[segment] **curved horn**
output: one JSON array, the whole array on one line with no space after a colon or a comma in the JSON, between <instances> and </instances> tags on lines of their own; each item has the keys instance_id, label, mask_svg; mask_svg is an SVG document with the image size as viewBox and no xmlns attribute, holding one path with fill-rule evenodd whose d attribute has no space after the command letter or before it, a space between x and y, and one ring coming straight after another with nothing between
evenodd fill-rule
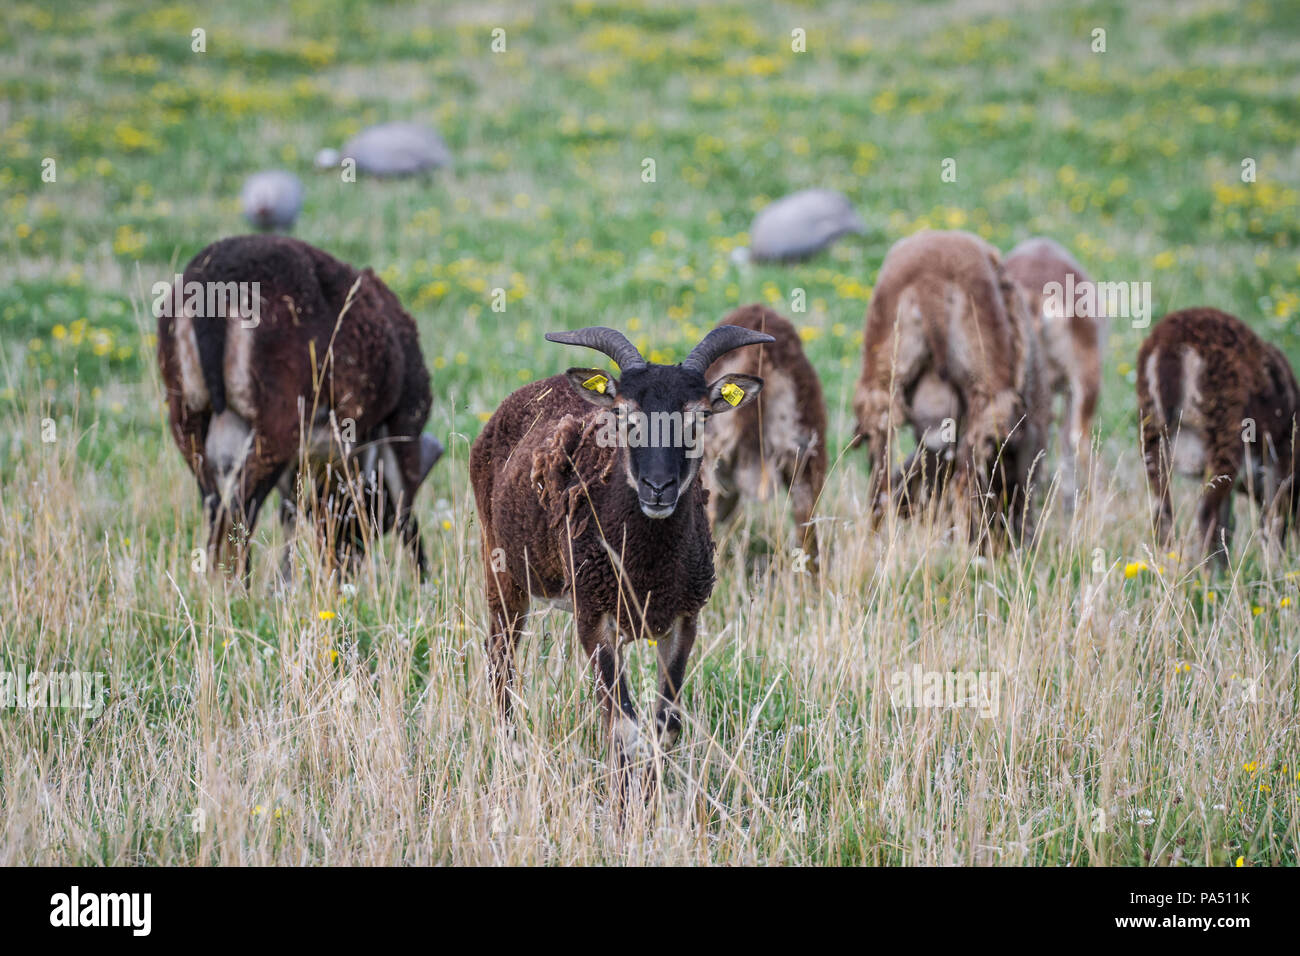
<instances>
[{"instance_id":1,"label":"curved horn","mask_svg":"<svg viewBox=\"0 0 1300 956\"><path fill-rule=\"evenodd\" d=\"M545 334L546 340L556 343L583 346L602 352L612 358L621 370L627 371L646 367L647 363L635 346L619 331L605 327L589 327L571 332L550 332Z\"/></svg>"},{"instance_id":2,"label":"curved horn","mask_svg":"<svg viewBox=\"0 0 1300 956\"><path fill-rule=\"evenodd\" d=\"M775 342L771 335L732 325L722 325L712 329L691 352L681 364L683 368L689 368L704 374L714 361L727 352L744 346Z\"/></svg>"}]
</instances>

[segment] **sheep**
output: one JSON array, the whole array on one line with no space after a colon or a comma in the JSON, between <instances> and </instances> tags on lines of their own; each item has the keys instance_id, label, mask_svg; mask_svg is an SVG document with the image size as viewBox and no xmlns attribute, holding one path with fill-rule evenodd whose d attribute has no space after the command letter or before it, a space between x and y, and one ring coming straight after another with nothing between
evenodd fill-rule
<instances>
[{"instance_id":1,"label":"sheep","mask_svg":"<svg viewBox=\"0 0 1300 956\"><path fill-rule=\"evenodd\" d=\"M451 152L437 132L422 125L406 122L390 122L366 128L349 140L342 150L325 149L316 154L316 166L323 169L336 168L344 157L354 160L359 171L378 177L396 177L407 176L447 166L451 163Z\"/></svg>"},{"instance_id":2,"label":"sheep","mask_svg":"<svg viewBox=\"0 0 1300 956\"><path fill-rule=\"evenodd\" d=\"M1200 549L1220 565L1225 564L1232 533L1232 493L1235 488L1249 495L1261 509L1266 536L1280 547L1298 512L1296 429L1300 395L1293 369L1280 349L1263 341L1239 318L1213 308L1199 307L1169 313L1155 326L1139 348L1137 363L1137 391L1144 462L1154 498L1153 522L1159 539L1167 544L1172 536L1171 474L1175 472L1206 479L1197 510Z\"/></svg>"},{"instance_id":3,"label":"sheep","mask_svg":"<svg viewBox=\"0 0 1300 956\"><path fill-rule=\"evenodd\" d=\"M857 427L852 445L866 444L872 471L870 499L875 520L889 503L903 515L943 494L949 472L959 520L982 540L985 524L976 518L971 501L987 496L1000 501L1008 519L1007 530L1018 540L1031 528L1031 469L1044 447L1048 402L1039 365L1038 344L1023 296L1002 270L998 251L979 237L963 232L923 231L896 243L885 257L867 310L862 373L853 398ZM892 433L904 422L911 423L918 446L899 471L886 477Z\"/></svg>"},{"instance_id":4,"label":"sheep","mask_svg":"<svg viewBox=\"0 0 1300 956\"><path fill-rule=\"evenodd\" d=\"M763 378L765 384L759 399L736 414L726 416L707 430L705 442L705 478L709 489L710 521L714 528L728 520L741 497L768 500L779 481L789 493L796 523L801 530L801 548L814 575L818 569L818 542L811 516L824 484L827 467L826 437L827 413L819 378L805 355L797 331L787 319L759 303L735 309L717 327L739 327L771 335L775 343L729 353L713 363L706 376L710 381L729 373L743 373Z\"/></svg>"},{"instance_id":5,"label":"sheep","mask_svg":"<svg viewBox=\"0 0 1300 956\"><path fill-rule=\"evenodd\" d=\"M250 569L246 543L268 493L277 488L284 502L281 518L291 525L298 475L321 491L333 480L326 465L335 449L343 453L331 468L372 481L370 492L359 488L364 503L382 519L384 496L392 503L391 515L422 574L426 564L412 505L415 493L442 452L438 441L421 433L433 403L414 321L370 268L360 272L302 241L271 234L222 239L201 251L155 302L158 324L158 361L166 395L172 436L195 477L207 512L209 562L215 569L229 556L228 568L240 566L246 580ZM367 465L367 475L358 476L354 461ZM374 451L352 459L359 445ZM383 496L372 479L382 472Z\"/></svg>"},{"instance_id":6,"label":"sheep","mask_svg":"<svg viewBox=\"0 0 1300 956\"><path fill-rule=\"evenodd\" d=\"M1048 396L1064 395L1063 427L1061 433L1062 497L1068 511L1073 509L1081 477L1089 473L1093 420L1097 409L1101 378L1101 356L1108 330L1106 318L1091 296L1080 302L1065 301L1065 291L1093 285L1089 276L1064 248L1050 239L1038 237L1019 243L1003 262L1004 273L1019 285L1029 304L1030 313L1040 340L1043 372Z\"/></svg>"},{"instance_id":7,"label":"sheep","mask_svg":"<svg viewBox=\"0 0 1300 956\"><path fill-rule=\"evenodd\" d=\"M766 206L755 218L750 230L751 247L747 255L757 262L790 262L806 259L827 248L843 235L865 233L865 226L850 202L843 194L827 189L805 189L783 197Z\"/></svg>"},{"instance_id":8,"label":"sheep","mask_svg":"<svg viewBox=\"0 0 1300 956\"><path fill-rule=\"evenodd\" d=\"M241 207L246 220L255 228L264 231L287 231L291 230L301 210L303 199L303 189L301 181L292 174L280 169L255 173L246 179L241 191Z\"/></svg>"},{"instance_id":9,"label":"sheep","mask_svg":"<svg viewBox=\"0 0 1300 956\"><path fill-rule=\"evenodd\" d=\"M579 641L593 667L605 729L612 742L621 782L644 746L623 671L619 637L655 639L659 666L657 736L663 751L675 744L683 724L678 704L687 662L696 636L697 618L714 585L713 545L706 512L708 492L695 480L700 466L700 431L710 416L742 409L756 398L764 383L754 375L728 373L708 383L704 373L720 355L742 346L774 342L773 337L733 325L712 329L679 366L651 365L621 332L601 327L545 335L548 341L591 348L610 356L621 370L621 379L594 368L577 368L521 387L502 402L471 447L470 472L481 528L489 627L486 645L490 682L503 722L509 727L515 651L521 622L533 597L559 602L575 615Z\"/></svg>"}]
</instances>

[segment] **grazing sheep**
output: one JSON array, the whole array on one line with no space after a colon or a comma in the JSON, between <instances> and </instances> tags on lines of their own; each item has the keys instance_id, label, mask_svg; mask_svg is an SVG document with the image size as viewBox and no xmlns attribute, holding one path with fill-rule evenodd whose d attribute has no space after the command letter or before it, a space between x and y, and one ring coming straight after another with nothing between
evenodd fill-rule
<instances>
[{"instance_id":1,"label":"grazing sheep","mask_svg":"<svg viewBox=\"0 0 1300 956\"><path fill-rule=\"evenodd\" d=\"M826 442L827 414L820 381L804 353L798 333L788 320L759 303L735 309L718 325L744 328L773 336L773 343L726 354L711 366L706 377L712 381L728 373L761 376L765 385L757 401L713 424L705 438L705 474L710 492L710 519L714 527L729 518L741 496L767 501L780 481L789 494L796 522L801 530L801 546L814 573L818 566L818 543L811 515L823 487L827 468Z\"/></svg>"},{"instance_id":2,"label":"grazing sheep","mask_svg":"<svg viewBox=\"0 0 1300 956\"><path fill-rule=\"evenodd\" d=\"M1166 544L1172 536L1171 473L1175 471L1206 480L1197 513L1201 549L1224 562L1232 531L1232 493L1235 488L1250 495L1265 515L1264 530L1280 546L1296 516L1298 504L1296 434L1300 395L1291 365L1280 349L1263 341L1238 318L1213 308L1192 308L1167 314L1152 330L1139 349L1137 364L1137 389L1144 460L1155 499L1154 519L1158 535Z\"/></svg>"},{"instance_id":3,"label":"grazing sheep","mask_svg":"<svg viewBox=\"0 0 1300 956\"><path fill-rule=\"evenodd\" d=\"M303 187L299 179L290 173L279 170L257 172L245 180L241 193L241 207L246 220L254 227L263 231L287 231L291 230L301 210L303 199Z\"/></svg>"},{"instance_id":4,"label":"grazing sheep","mask_svg":"<svg viewBox=\"0 0 1300 956\"><path fill-rule=\"evenodd\" d=\"M1101 377L1101 356L1107 333L1107 322L1092 296L1081 302L1068 302L1062 310L1062 290L1082 288L1093 281L1063 247L1047 238L1031 238L1017 245L1003 262L1003 271L1019 285L1026 298L1041 345L1042 366L1048 395L1064 395L1063 427L1061 434L1062 460L1062 495L1068 510L1073 506L1081 475L1086 478L1089 468L1093 421L1098 402Z\"/></svg>"},{"instance_id":5,"label":"grazing sheep","mask_svg":"<svg viewBox=\"0 0 1300 956\"><path fill-rule=\"evenodd\" d=\"M431 408L431 393L414 322L370 268L360 272L303 242L282 236L244 236L222 240L205 248L188 264L182 277L158 302L158 355L173 437L198 482L209 524L208 552L214 567L232 550L247 577L248 557L246 545L266 496L277 486L286 505L282 515L291 520L299 466L306 463L312 484L331 480L320 468L340 446L343 460L334 466L356 476L350 453L357 444L374 448L374 455L360 459L381 476L394 520L422 571L425 565L417 524L410 510L415 493L442 451L435 439L421 434ZM380 495L362 492L371 510L382 513Z\"/></svg>"},{"instance_id":6,"label":"grazing sheep","mask_svg":"<svg viewBox=\"0 0 1300 956\"><path fill-rule=\"evenodd\" d=\"M1002 272L998 250L970 233L924 231L897 242L885 257L867 310L863 369L854 399L857 427L854 444L866 443L872 468L871 499L877 518L888 500L904 514L941 495L950 469L959 520L982 538L984 522L976 519L974 500L992 497L1005 510L1011 535L1020 539L1029 526L1031 468L1044 447L1048 402L1039 367L1038 344L1022 294ZM905 421L912 426L918 445L901 470L886 478L892 434Z\"/></svg>"},{"instance_id":7,"label":"grazing sheep","mask_svg":"<svg viewBox=\"0 0 1300 956\"><path fill-rule=\"evenodd\" d=\"M714 586L713 545L706 512L707 493L695 480L700 464L700 432L710 415L741 409L758 395L763 381L751 375L727 374L708 383L704 373L720 355L742 346L774 342L773 337L730 325L712 330L679 366L650 365L622 334L606 327L546 335L546 340L596 349L611 357L623 371L619 379L594 368L579 368L524 386L504 400L473 444L469 467L481 525L489 615L488 662L495 698L505 719L510 717L515 645L531 596L562 602L574 613L582 649L592 663L607 730L612 735L621 778L642 745L636 715L623 672L618 637L656 639L660 673L656 723L662 747L671 747L682 729L677 703L700 612Z\"/></svg>"},{"instance_id":8,"label":"grazing sheep","mask_svg":"<svg viewBox=\"0 0 1300 956\"><path fill-rule=\"evenodd\" d=\"M357 170L378 177L396 177L407 176L451 165L450 151L438 133L424 126L406 122L390 122L366 128L348 141L341 151L330 149L321 150L316 156L316 165L321 168L335 168L345 157L355 160Z\"/></svg>"},{"instance_id":9,"label":"grazing sheep","mask_svg":"<svg viewBox=\"0 0 1300 956\"><path fill-rule=\"evenodd\" d=\"M756 261L790 262L808 258L828 247L845 234L863 234L866 228L849 201L843 194L828 189L806 189L786 196L768 205L756 217L750 229L750 256Z\"/></svg>"}]
</instances>

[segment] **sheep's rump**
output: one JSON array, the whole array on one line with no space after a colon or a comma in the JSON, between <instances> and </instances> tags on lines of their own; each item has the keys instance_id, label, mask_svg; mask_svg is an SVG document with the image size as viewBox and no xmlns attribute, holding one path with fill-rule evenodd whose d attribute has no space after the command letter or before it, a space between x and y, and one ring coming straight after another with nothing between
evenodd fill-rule
<instances>
[{"instance_id":1,"label":"sheep's rump","mask_svg":"<svg viewBox=\"0 0 1300 956\"><path fill-rule=\"evenodd\" d=\"M706 454L710 465L721 463L745 495L763 500L774 491L774 482L793 473L797 467L807 469L813 487L820 491L826 470L826 410L820 381L804 352L796 329L786 318L758 303L736 309L720 322L770 334L776 341L728 353L711 365L705 378L710 382L726 374L748 374L764 379L763 389L756 401L734 412L712 418L705 434Z\"/></svg>"},{"instance_id":2,"label":"sheep's rump","mask_svg":"<svg viewBox=\"0 0 1300 956\"><path fill-rule=\"evenodd\" d=\"M1254 452L1261 455L1269 444L1273 454L1290 447L1292 423L1296 410L1297 386L1290 364L1279 350L1261 340L1247 325L1229 314L1210 308L1195 308L1169 314L1157 324L1138 351L1137 388L1141 421L1168 442L1169 463L1174 471L1200 477L1206 468L1234 469L1243 456L1243 432L1248 421L1255 424Z\"/></svg>"},{"instance_id":3,"label":"sheep's rump","mask_svg":"<svg viewBox=\"0 0 1300 956\"><path fill-rule=\"evenodd\" d=\"M1014 290L1001 274L998 251L976 236L963 233L922 232L896 243L885 258L867 313L863 370L855 398L860 435L877 441L888 429L909 421L920 435L938 428L945 417L962 418L972 397L997 405L997 424L989 427L1004 434L1024 413L1023 393L1033 390L1033 341L1024 307L1016 305Z\"/></svg>"},{"instance_id":4,"label":"sheep's rump","mask_svg":"<svg viewBox=\"0 0 1300 956\"><path fill-rule=\"evenodd\" d=\"M1062 297L1069 288L1077 290L1092 282L1091 278L1061 245L1045 238L1034 238L1018 244L1003 262L1003 272L1019 285L1025 296L1035 332L1041 337L1049 389L1056 392L1067 387L1071 378L1078 378L1093 393L1099 388L1100 374L1099 353L1104 343L1108 323L1096 307L1095 298L1075 298L1062 310L1052 309L1046 290L1054 283L1060 286Z\"/></svg>"},{"instance_id":5,"label":"sheep's rump","mask_svg":"<svg viewBox=\"0 0 1300 956\"><path fill-rule=\"evenodd\" d=\"M247 433L244 481L252 486L270 477L297 454L302 426L327 426L331 413L339 424L352 421L358 441L384 422L392 435L411 438L395 447L403 472L419 476L418 436L430 414L431 394L414 322L370 268L360 271L301 241L279 236L243 236L222 240L203 249L185 268L182 284L158 315L159 362L167 393L173 436L206 491L211 489L209 427ZM229 443L213 442L220 451Z\"/></svg>"}]
</instances>

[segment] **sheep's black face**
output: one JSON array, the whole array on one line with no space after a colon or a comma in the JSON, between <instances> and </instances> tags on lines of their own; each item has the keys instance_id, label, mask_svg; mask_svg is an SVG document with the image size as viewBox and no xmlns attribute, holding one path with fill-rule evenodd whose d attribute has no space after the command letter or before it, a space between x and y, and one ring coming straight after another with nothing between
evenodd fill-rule
<instances>
[{"instance_id":1,"label":"sheep's black face","mask_svg":"<svg viewBox=\"0 0 1300 956\"><path fill-rule=\"evenodd\" d=\"M649 518L668 518L698 474L703 448L703 431L710 416L742 407L758 395L763 383L759 377L735 374L725 375L710 385L699 372L679 366L652 365L627 371L621 379L614 379L597 369L572 368L566 373L575 390L587 400L606 410L607 416L596 437L600 444L623 448L627 481L636 493L641 512Z\"/></svg>"}]
</instances>

